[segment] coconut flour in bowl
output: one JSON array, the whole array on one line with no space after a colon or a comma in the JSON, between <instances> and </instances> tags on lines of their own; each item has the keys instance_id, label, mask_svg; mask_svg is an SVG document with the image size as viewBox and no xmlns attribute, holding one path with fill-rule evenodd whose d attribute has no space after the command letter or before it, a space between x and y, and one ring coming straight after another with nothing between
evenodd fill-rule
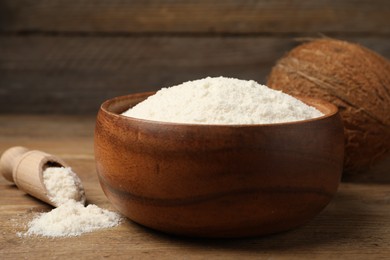
<instances>
[{"instance_id":1,"label":"coconut flour in bowl","mask_svg":"<svg viewBox=\"0 0 390 260\"><path fill-rule=\"evenodd\" d=\"M301 101L283 92L271 89L252 80L249 81L223 77L208 77L200 80L189 81L169 88L164 88L137 105L124 112L123 115L136 118L158 121L179 123L202 124L267 124L299 121L319 117L324 115L315 108L307 105Z\"/></svg>"}]
</instances>

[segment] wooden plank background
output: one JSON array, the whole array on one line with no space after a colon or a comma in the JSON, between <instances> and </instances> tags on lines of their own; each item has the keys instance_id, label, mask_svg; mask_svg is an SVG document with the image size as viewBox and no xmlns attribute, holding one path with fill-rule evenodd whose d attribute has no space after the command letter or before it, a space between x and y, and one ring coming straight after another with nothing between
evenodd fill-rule
<instances>
[{"instance_id":1,"label":"wooden plank background","mask_svg":"<svg viewBox=\"0 0 390 260\"><path fill-rule=\"evenodd\" d=\"M325 36L339 38L363 44L390 59L390 1L384 0L371 1L367 0L321 0L241 1L237 0L219 1L184 1L166 0L134 1L112 0L99 1L53 0L1 0L0 5L0 113L47 113L92 114L96 112L100 103L108 98L125 94L153 90L198 78L221 75L255 80L264 84L267 75L278 58L299 43L298 39Z\"/></svg>"}]
</instances>

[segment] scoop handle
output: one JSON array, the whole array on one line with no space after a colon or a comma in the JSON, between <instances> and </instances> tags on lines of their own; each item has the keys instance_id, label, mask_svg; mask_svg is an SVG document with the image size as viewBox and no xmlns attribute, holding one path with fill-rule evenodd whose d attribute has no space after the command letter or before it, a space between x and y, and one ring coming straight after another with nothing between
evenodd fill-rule
<instances>
[{"instance_id":1,"label":"scoop handle","mask_svg":"<svg viewBox=\"0 0 390 260\"><path fill-rule=\"evenodd\" d=\"M8 149L3 153L0 159L0 174L2 174L6 180L11 181L9 182L14 182L13 173L13 169L18 162L22 155L23 155L29 151L30 150L25 147L20 146L16 146Z\"/></svg>"}]
</instances>

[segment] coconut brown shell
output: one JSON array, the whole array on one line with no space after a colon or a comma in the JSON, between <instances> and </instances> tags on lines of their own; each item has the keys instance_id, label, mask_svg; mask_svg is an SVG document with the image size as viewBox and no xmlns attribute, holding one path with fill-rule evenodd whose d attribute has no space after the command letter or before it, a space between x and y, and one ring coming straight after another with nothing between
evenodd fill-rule
<instances>
[{"instance_id":1,"label":"coconut brown shell","mask_svg":"<svg viewBox=\"0 0 390 260\"><path fill-rule=\"evenodd\" d=\"M339 107L344 124L346 145L344 167L344 174L351 176L366 173L373 164L389 153L390 147L390 64L388 60L373 51L358 45L343 41L331 39L319 39L301 45L293 49L278 61L270 73L267 84L271 87L293 95L302 95L324 99L331 102Z\"/></svg>"}]
</instances>

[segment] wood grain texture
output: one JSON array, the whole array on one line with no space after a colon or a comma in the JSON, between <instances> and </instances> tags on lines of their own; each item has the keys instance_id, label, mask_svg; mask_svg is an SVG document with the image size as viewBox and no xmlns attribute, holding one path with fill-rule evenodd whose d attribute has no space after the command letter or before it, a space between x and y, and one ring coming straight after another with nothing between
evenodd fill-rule
<instances>
[{"instance_id":1,"label":"wood grain texture","mask_svg":"<svg viewBox=\"0 0 390 260\"><path fill-rule=\"evenodd\" d=\"M293 41L284 42L273 38L248 38L224 37L220 38L164 37L112 37L52 37L32 36L30 37L3 37L0 41L0 48L3 52L0 56L0 101L0 112L16 112L85 113L83 112L96 113L100 104L110 97L132 93L159 89L164 86L178 84L184 81L211 76L218 76L222 75L263 81L275 59L294 45ZM19 98L26 95L24 99Z\"/></svg>"},{"instance_id":2,"label":"wood grain texture","mask_svg":"<svg viewBox=\"0 0 390 260\"><path fill-rule=\"evenodd\" d=\"M211 76L227 76L245 79L252 79L264 84L272 67L283 54L298 44L292 37L188 37L94 37L40 36L32 35L30 36L0 36L0 113L96 113L100 104L108 98L131 93L157 90L162 87L175 85L185 81ZM353 37L347 39L364 45L380 53L386 57L390 57L390 46L386 38L365 38Z\"/></svg>"},{"instance_id":3,"label":"wood grain texture","mask_svg":"<svg viewBox=\"0 0 390 260\"><path fill-rule=\"evenodd\" d=\"M328 0L312 1L308 0L254 1L231 0L227 1L129 0L74 1L60 0L1 0L0 5L0 113L96 113L101 102L111 97L130 93L148 91L194 79L221 75L266 82L266 76L278 59L295 45L293 37L317 36L321 34L358 42L389 58L390 54L389 38L390 32L390 1L379 0L374 3L368 0Z\"/></svg>"},{"instance_id":4,"label":"wood grain texture","mask_svg":"<svg viewBox=\"0 0 390 260\"><path fill-rule=\"evenodd\" d=\"M0 4L0 31L7 32L29 31L54 32L98 32L111 33L115 32L126 33L216 33L297 33L302 32L325 33L332 32L353 33L390 34L390 5L388 0L378 0L374 2L367 0L358 1L350 0L325 0L315 1L307 0L257 1L223 0L213 1L202 0L198 1L165 1L159 0L145 1L141 0L125 1L120 0L108 1L95 1L91 0L81 1L53 0L3 0Z\"/></svg>"},{"instance_id":5,"label":"wood grain texture","mask_svg":"<svg viewBox=\"0 0 390 260\"><path fill-rule=\"evenodd\" d=\"M262 258L287 259L387 259L390 255L390 225L388 220L390 216L389 192L390 186L390 179L384 175L377 180L382 184L368 183L342 183L335 197L324 211L308 224L300 228L270 236L248 239L231 239L219 240L183 238L165 235L142 227L130 221L126 221L118 227L91 233L75 238L50 239L40 238L18 238L16 232L25 230L23 226L34 212L50 210L49 206L24 194L4 179L0 177L0 254L2 259L39 259L46 258L89 259L110 257L114 259L122 258L195 259L257 259ZM89 202L104 208L114 209L105 197L98 183L93 156L93 137L94 117L74 116L22 116L0 115L0 153L13 145L24 145L58 155L69 163L80 176L84 184Z\"/></svg>"}]
</instances>

